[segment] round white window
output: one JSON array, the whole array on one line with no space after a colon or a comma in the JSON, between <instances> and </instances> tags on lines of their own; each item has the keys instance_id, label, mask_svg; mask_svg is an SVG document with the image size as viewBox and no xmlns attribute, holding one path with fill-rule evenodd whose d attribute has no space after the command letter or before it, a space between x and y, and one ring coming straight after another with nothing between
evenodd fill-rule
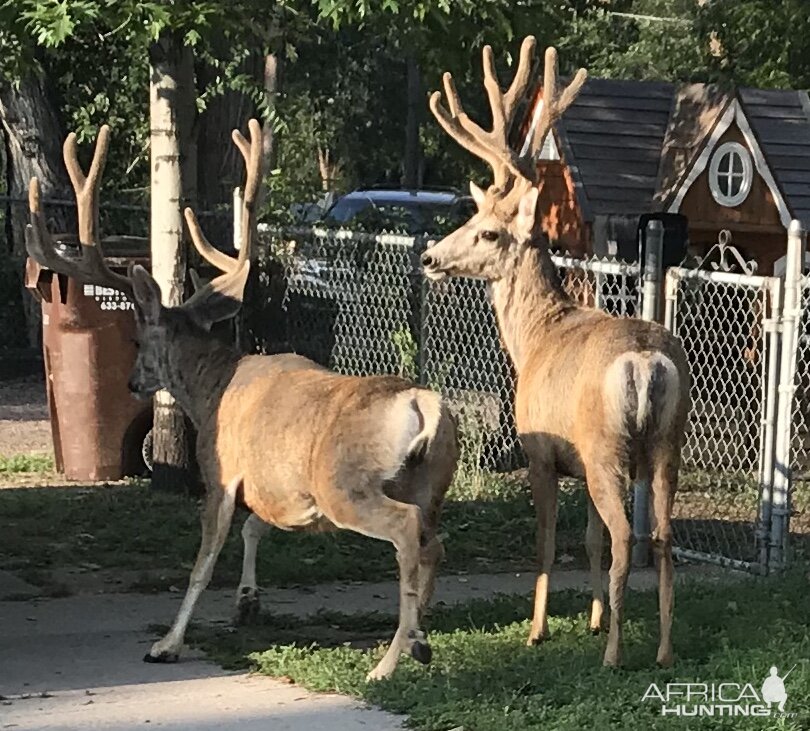
<instances>
[{"instance_id":1,"label":"round white window","mask_svg":"<svg viewBox=\"0 0 810 731\"><path fill-rule=\"evenodd\" d=\"M719 146L714 153L710 164L709 175L709 181L711 192L716 202L721 205L730 207L739 205L745 200L750 191L753 175L753 166L750 154L744 146L736 142L728 142Z\"/></svg>"}]
</instances>

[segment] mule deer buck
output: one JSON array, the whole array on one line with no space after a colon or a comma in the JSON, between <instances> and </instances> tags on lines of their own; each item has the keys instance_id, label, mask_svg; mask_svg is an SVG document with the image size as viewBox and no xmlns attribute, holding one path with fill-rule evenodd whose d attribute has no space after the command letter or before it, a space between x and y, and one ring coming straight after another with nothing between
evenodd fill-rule
<instances>
[{"instance_id":1,"label":"mule deer buck","mask_svg":"<svg viewBox=\"0 0 810 731\"><path fill-rule=\"evenodd\" d=\"M610 628L603 664L613 666L620 663L623 599L630 562L631 532L622 502L627 476L652 477L651 526L659 579L660 639L657 662L666 666L672 663L671 627L673 607L673 581L671 513L689 404L689 376L685 355L678 341L660 325L637 320L613 318L601 311L579 307L565 294L549 253L549 242L537 223L539 175L535 158L555 121L575 99L587 76L583 68L558 95L555 49L546 50L542 114L525 155L518 155L509 147L508 134L517 106L529 86L536 39L524 39L514 80L506 92L500 90L490 46L483 50L484 84L492 112L493 130L485 131L465 114L449 72L443 78L447 107L438 91L431 95L430 108L443 129L462 146L491 165L495 182L485 191L471 182L470 188L478 210L470 220L425 251L421 259L426 276L435 280L448 276L466 276L487 280L502 339L518 373L515 410L518 429L529 463L529 475L537 519L537 550L539 567L529 645L548 637L547 602L549 575L554 558L558 481L560 475L586 478L590 514L586 538L593 588L590 628L596 632L602 627L601 557L604 524L610 533L612 561L609 574Z\"/></svg>"},{"instance_id":2,"label":"mule deer buck","mask_svg":"<svg viewBox=\"0 0 810 731\"><path fill-rule=\"evenodd\" d=\"M253 528L261 521L288 530L317 530L345 528L394 544L400 569L400 613L398 630L386 654L369 675L369 680L389 677L403 651L425 664L431 660L431 650L419 628L421 614L431 597L436 567L444 552L436 531L440 510L455 469L457 448L454 420L437 394L393 376L359 377L337 375L298 355L241 356L232 345L220 342L208 332L213 323L235 316L240 308L249 268L260 175L261 129L253 119L249 142L235 131L233 137L247 164L247 180L244 192L242 246L236 259L218 251L206 240L191 209L184 211L195 246L206 260L223 272L178 307L163 307L159 286L143 267L135 266L126 277L108 269L98 243L98 193L109 141L109 128L102 127L88 177L84 176L77 161L75 135L65 143L65 160L77 196L81 253L79 261L69 261L58 255L45 224L37 179L30 181L28 251L37 262L84 282L102 284L123 291L135 304L139 350L129 385L134 394L148 398L162 388L168 389L192 420L198 433L196 453L207 491L202 512L202 541L185 597L169 633L155 644L144 659L151 662L177 661L196 601L210 580L217 557L227 537L237 502L253 512L247 524Z\"/></svg>"}]
</instances>

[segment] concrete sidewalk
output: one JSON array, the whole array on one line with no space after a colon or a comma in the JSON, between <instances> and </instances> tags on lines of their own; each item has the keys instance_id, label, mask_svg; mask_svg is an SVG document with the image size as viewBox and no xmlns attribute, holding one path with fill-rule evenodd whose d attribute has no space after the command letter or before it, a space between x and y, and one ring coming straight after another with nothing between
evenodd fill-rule
<instances>
[{"instance_id":1,"label":"concrete sidewalk","mask_svg":"<svg viewBox=\"0 0 810 731\"><path fill-rule=\"evenodd\" d=\"M87 594L58 599L0 602L0 715L0 729L67 731L86 728L116 731L157 727L179 731L216 729L239 731L306 731L317 729L388 731L401 728L402 718L363 706L345 697L312 693L267 677L226 672L188 650L177 665L144 664L141 659L155 638L147 629L151 624L169 625L183 597L178 593L156 595L122 594ZM351 584L328 584L305 589L269 589L263 595L265 610L306 617L324 608L350 613L374 611L396 614L398 594L395 582ZM530 593L533 589L533 574L511 574L444 576L438 580L435 600L449 604L499 594ZM233 610L233 592L206 591L196 614L196 621L228 622ZM586 587L587 572L561 570L554 573L553 590ZM728 580L728 574L704 566L678 570L678 577ZM639 589L652 589L656 584L654 571L631 571L630 586ZM12 584L7 574L0 583Z\"/></svg>"},{"instance_id":2,"label":"concrete sidewalk","mask_svg":"<svg viewBox=\"0 0 810 731\"><path fill-rule=\"evenodd\" d=\"M140 660L155 638L146 628L153 623L169 624L181 598L177 594L155 595L118 594L114 595L89 595L25 602L0 602L0 729L66 731L85 729L124 731L156 727L176 731L219 729L223 731L308 731L321 728L339 731L390 731L401 728L402 720L397 716L368 708L343 696L310 693L299 687L269 678L225 671L189 651L176 665L149 665ZM207 594L197 618L224 622L231 614L232 598L218 591Z\"/></svg>"}]
</instances>

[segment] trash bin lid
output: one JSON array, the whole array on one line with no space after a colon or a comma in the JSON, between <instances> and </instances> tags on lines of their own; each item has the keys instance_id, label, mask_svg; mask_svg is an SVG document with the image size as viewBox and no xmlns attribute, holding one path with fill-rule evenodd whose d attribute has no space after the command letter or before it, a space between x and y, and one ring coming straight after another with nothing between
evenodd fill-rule
<instances>
[{"instance_id":1,"label":"trash bin lid","mask_svg":"<svg viewBox=\"0 0 810 731\"><path fill-rule=\"evenodd\" d=\"M141 260L150 258L150 243L148 238L142 237L118 235L102 238L101 245L106 259L134 259ZM59 254L67 259L79 259L81 254L80 245L77 235L70 233L54 234L55 248Z\"/></svg>"},{"instance_id":2,"label":"trash bin lid","mask_svg":"<svg viewBox=\"0 0 810 731\"><path fill-rule=\"evenodd\" d=\"M106 237L102 241L102 247L106 257L144 259L150 258L150 243L149 238L133 236L119 235Z\"/></svg>"}]
</instances>

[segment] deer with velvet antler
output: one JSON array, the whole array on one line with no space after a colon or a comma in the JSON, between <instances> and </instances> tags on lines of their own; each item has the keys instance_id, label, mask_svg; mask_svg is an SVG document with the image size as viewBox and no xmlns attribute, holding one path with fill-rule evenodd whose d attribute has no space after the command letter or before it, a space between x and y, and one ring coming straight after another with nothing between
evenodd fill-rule
<instances>
[{"instance_id":1,"label":"deer with velvet antler","mask_svg":"<svg viewBox=\"0 0 810 731\"><path fill-rule=\"evenodd\" d=\"M544 181L538 176L537 155L555 122L575 100L587 77L583 68L559 94L557 90L556 51L546 50L541 115L522 156L512 150L507 139L516 109L529 87L535 46L534 37L524 39L514 80L505 93L499 87L490 46L483 51L484 85L492 113L493 129L487 132L465 114L450 73L443 74L446 107L438 90L430 99L430 108L443 129L463 147L489 164L495 180L487 190L469 185L479 212L463 225L423 253L424 274L435 280L452 275L487 280L501 335L517 373L515 413L522 444L529 461L529 475L537 519L537 554L539 566L529 644L548 638L547 603L550 570L554 560L558 476L585 478L589 505L586 538L593 588L590 628L594 631L601 629L603 606L601 560L604 525L610 534L612 559L609 574L610 627L603 664L613 666L620 662L624 594L630 563L631 529L623 507L627 478L649 479L651 487L651 535L659 576L660 641L657 662L666 666L672 663L673 568L671 514L689 405L689 371L681 344L660 325L638 320L613 318L603 312L578 306L563 290L538 218L538 195Z\"/></svg>"},{"instance_id":2,"label":"deer with velvet antler","mask_svg":"<svg viewBox=\"0 0 810 731\"><path fill-rule=\"evenodd\" d=\"M195 604L209 582L239 502L253 512L244 526L245 558L238 599L241 609L256 607L255 553L265 523L287 530L349 529L394 544L400 569L400 625L386 654L368 676L371 680L390 676L403 652L427 664L432 653L420 628L421 615L431 597L437 565L444 552L436 530L441 507L454 473L458 452L454 419L438 394L393 376L355 377L335 374L298 355L246 356L208 332L213 324L233 316L239 311L250 267L260 178L261 128L251 120L249 141L234 131L234 140L245 160L248 175L243 197L242 246L236 259L213 247L206 239L192 210L184 212L194 245L205 260L223 272L177 307L164 307L157 283L143 267L135 266L126 277L107 268L99 246L98 219L100 180L109 142L109 129L101 129L88 177L78 165L74 134L65 143L65 161L77 195L81 256L77 261L60 257L47 230L37 179L31 179L28 252L38 263L87 283L102 284L122 291L134 302L139 350L129 385L136 396L149 397L164 387L172 394L197 427L196 455L207 489L202 512L202 541L185 596L169 633L155 644L144 659L153 663L177 660Z\"/></svg>"}]
</instances>

